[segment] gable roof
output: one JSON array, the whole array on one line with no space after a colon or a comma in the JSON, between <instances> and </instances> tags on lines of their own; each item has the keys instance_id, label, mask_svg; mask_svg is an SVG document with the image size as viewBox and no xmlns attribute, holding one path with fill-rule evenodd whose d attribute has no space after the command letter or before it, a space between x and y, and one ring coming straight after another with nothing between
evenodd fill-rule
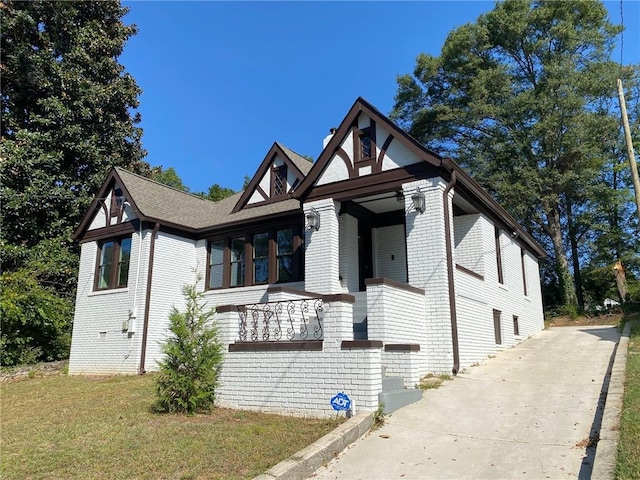
<instances>
[{"instance_id":1,"label":"gable roof","mask_svg":"<svg viewBox=\"0 0 640 480\"><path fill-rule=\"evenodd\" d=\"M357 125L358 116L363 113L383 125L385 129L392 133L394 137L401 138L405 146L423 161L435 167L440 167L443 163L443 157L427 149L407 133L396 125L388 118L362 97L358 97L341 123L334 135L323 150L304 180L294 194L298 198L306 198L311 190L322 174L346 137Z\"/></svg>"},{"instance_id":2,"label":"gable roof","mask_svg":"<svg viewBox=\"0 0 640 480\"><path fill-rule=\"evenodd\" d=\"M219 227L241 223L247 220L299 211L300 204L297 200L289 199L264 205L234 213L233 209L244 192L239 192L216 202L187 193L130 172L115 166L110 172L79 226L73 234L73 238L78 239L85 233L101 203L114 185L120 185L127 200L139 220L157 223L189 232L199 232L205 230L214 230Z\"/></svg>"},{"instance_id":3,"label":"gable roof","mask_svg":"<svg viewBox=\"0 0 640 480\"><path fill-rule=\"evenodd\" d=\"M243 209L247 204L249 200L258 187L259 183L267 172L273 161L276 156L280 157L295 176L301 183L313 165L303 157L278 142L274 143L265 157L245 190L238 200L232 211L236 213ZM250 208L256 208L252 204ZM258 205L262 204L261 201Z\"/></svg>"}]
</instances>

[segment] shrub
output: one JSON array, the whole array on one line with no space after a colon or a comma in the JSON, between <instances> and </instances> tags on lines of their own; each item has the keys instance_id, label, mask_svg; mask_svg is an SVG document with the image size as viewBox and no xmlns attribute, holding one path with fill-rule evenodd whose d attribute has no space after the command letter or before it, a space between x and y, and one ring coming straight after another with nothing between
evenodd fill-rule
<instances>
[{"instance_id":1,"label":"shrub","mask_svg":"<svg viewBox=\"0 0 640 480\"><path fill-rule=\"evenodd\" d=\"M160 374L157 380L157 399L156 406L158 411L172 413L191 413L208 411L213 407L222 365L222 345L219 340L217 329L213 320L214 310L206 307L201 294L196 292L197 281L195 285L184 285L183 292L186 303L186 312L181 312L174 307L169 318L171 335L163 344L165 358L160 364Z\"/></svg>"}]
</instances>

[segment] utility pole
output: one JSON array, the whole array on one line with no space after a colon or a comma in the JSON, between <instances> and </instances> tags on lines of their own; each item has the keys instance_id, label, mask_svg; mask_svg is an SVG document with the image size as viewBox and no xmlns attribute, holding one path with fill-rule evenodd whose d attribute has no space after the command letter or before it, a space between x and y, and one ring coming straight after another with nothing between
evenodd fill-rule
<instances>
[{"instance_id":1,"label":"utility pole","mask_svg":"<svg viewBox=\"0 0 640 480\"><path fill-rule=\"evenodd\" d=\"M636 162L629 125L622 82L619 78L617 81L618 93L624 130L627 149L628 158L630 166L635 193L635 197L637 209L637 214L640 221L640 183L637 165Z\"/></svg>"}]
</instances>

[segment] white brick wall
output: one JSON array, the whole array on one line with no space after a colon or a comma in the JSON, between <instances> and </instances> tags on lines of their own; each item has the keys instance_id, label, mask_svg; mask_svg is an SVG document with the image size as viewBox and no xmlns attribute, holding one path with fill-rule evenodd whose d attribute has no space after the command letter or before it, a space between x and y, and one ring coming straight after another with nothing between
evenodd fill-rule
<instances>
[{"instance_id":1,"label":"white brick wall","mask_svg":"<svg viewBox=\"0 0 640 480\"><path fill-rule=\"evenodd\" d=\"M471 270L484 275L483 281L459 270L455 271L457 314L461 369L494 354L499 348L509 347L535 333L543 328L542 302L537 260L529 253L525 254L528 296L524 296L520 253L521 247L518 240L511 237L510 232L501 232L500 238L504 285L498 282L494 228L493 223L483 215L469 215L455 218L456 226L456 261ZM501 322L502 346L496 346L493 319L493 309L501 311ZM518 316L520 335L515 337L513 329L513 315ZM465 228L473 222L472 229ZM464 234L469 234L470 238L464 238ZM477 239L479 230L482 238Z\"/></svg>"},{"instance_id":2,"label":"white brick wall","mask_svg":"<svg viewBox=\"0 0 640 480\"><path fill-rule=\"evenodd\" d=\"M69 369L69 374L86 373L137 373L139 361L149 247L151 231L145 230L141 239L138 231L132 235L131 258L127 288L99 291L93 291L97 251L97 242L82 243ZM135 311L135 333L122 330L122 324L129 319L129 311Z\"/></svg>"},{"instance_id":3,"label":"white brick wall","mask_svg":"<svg viewBox=\"0 0 640 480\"><path fill-rule=\"evenodd\" d=\"M426 350L428 361L427 370L434 372L450 372L453 365L453 350L451 332L451 321L449 303L444 217L443 193L447 183L440 177L432 179L422 180L403 184L406 216L407 250L409 284L425 290L426 296L425 308L426 333L427 337ZM425 196L426 209L424 213L418 213L413 208L411 197L418 187ZM453 191L449 195L450 203ZM452 216L452 207L449 212Z\"/></svg>"},{"instance_id":4,"label":"white brick wall","mask_svg":"<svg viewBox=\"0 0 640 480\"><path fill-rule=\"evenodd\" d=\"M403 224L373 229L372 236L374 255L375 268L374 277L383 277L405 283L407 280L407 263L406 252L405 229Z\"/></svg>"},{"instance_id":5,"label":"white brick wall","mask_svg":"<svg viewBox=\"0 0 640 480\"><path fill-rule=\"evenodd\" d=\"M326 294L343 292L339 278L340 274L339 233L338 208L331 198L303 204L305 214L313 208L317 210L321 219L320 229L316 231L305 227L305 289L312 292Z\"/></svg>"}]
</instances>

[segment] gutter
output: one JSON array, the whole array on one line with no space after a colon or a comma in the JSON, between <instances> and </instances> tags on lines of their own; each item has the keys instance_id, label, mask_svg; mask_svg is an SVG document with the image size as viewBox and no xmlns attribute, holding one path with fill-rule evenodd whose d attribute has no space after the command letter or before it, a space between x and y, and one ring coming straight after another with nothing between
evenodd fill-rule
<instances>
[{"instance_id":1,"label":"gutter","mask_svg":"<svg viewBox=\"0 0 640 480\"><path fill-rule=\"evenodd\" d=\"M457 314L455 298L454 273L454 266L451 233L450 211L448 199L448 195L451 189L456 185L457 181L456 171L454 169L451 174L451 178L443 193L444 212L445 234L445 238L447 262L448 290L451 321L452 342L453 352L453 364L452 373L454 376L458 373L460 366L457 321Z\"/></svg>"},{"instance_id":2,"label":"gutter","mask_svg":"<svg viewBox=\"0 0 640 480\"><path fill-rule=\"evenodd\" d=\"M156 223L152 231L152 234L150 246L147 282L145 304L141 351L139 370L139 374L145 374L146 372L145 368L146 350L148 333L149 315L152 281L154 258L156 236L160 227L160 223Z\"/></svg>"}]
</instances>

